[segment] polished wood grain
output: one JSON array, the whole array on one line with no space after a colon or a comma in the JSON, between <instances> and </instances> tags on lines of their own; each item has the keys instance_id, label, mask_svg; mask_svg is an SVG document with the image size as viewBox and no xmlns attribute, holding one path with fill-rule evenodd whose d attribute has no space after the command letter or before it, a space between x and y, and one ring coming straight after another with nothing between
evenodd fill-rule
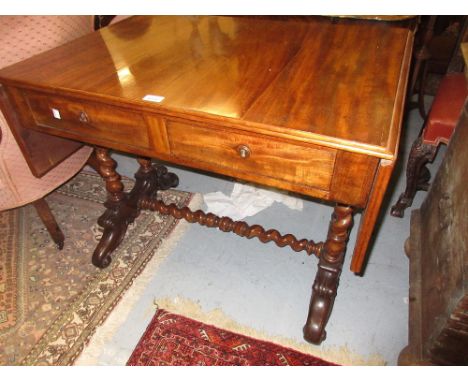
<instances>
[{"instance_id":1,"label":"polished wood grain","mask_svg":"<svg viewBox=\"0 0 468 382\"><path fill-rule=\"evenodd\" d=\"M189 159L201 163L205 162L207 167L213 166L226 168L225 172L235 176L245 178L252 181L256 181L258 176L274 178L288 184L295 183L328 191L330 187L335 160L336 150L329 149L316 146L301 146L259 136L221 131L214 134L211 128L178 123L167 123L167 130L171 154L177 157ZM271 183L266 179L264 183Z\"/></svg>"},{"instance_id":2,"label":"polished wood grain","mask_svg":"<svg viewBox=\"0 0 468 382\"><path fill-rule=\"evenodd\" d=\"M350 269L357 274L361 274L364 270L364 266L368 252L368 248L371 243L372 236L375 232L375 227L380 211L381 206L394 168L394 162L383 160L380 161L373 181L372 190L366 207L362 212L361 220L360 222L352 259Z\"/></svg>"},{"instance_id":3,"label":"polished wood grain","mask_svg":"<svg viewBox=\"0 0 468 382\"><path fill-rule=\"evenodd\" d=\"M196 122L174 116L167 117L153 111L133 109L126 105L111 105L97 101L93 102L75 97L53 95L48 92L9 88L10 97L18 105L24 105L19 115L24 126L50 134L148 157L155 157L172 162L295 192L322 199L365 207L371 187L370 183L380 158L362 154L265 134L250 133L219 121L211 124ZM244 159L239 151L243 146L251 153ZM53 116L53 109L60 110L60 120Z\"/></svg>"},{"instance_id":4,"label":"polished wood grain","mask_svg":"<svg viewBox=\"0 0 468 382\"><path fill-rule=\"evenodd\" d=\"M393 144L398 133L398 115L394 115L396 95L406 86L403 57L411 48L412 34L406 29L385 23L344 20L332 22L326 17L307 22L223 17L135 17L0 71L0 77L4 83L47 88L61 94L65 92L116 103L122 101L168 114L176 112L189 118L220 119L236 123L237 127L272 135L293 137L298 140L367 153L392 160L397 153ZM142 100L147 93L165 96L164 101L157 105Z\"/></svg>"},{"instance_id":5,"label":"polished wood grain","mask_svg":"<svg viewBox=\"0 0 468 382\"><path fill-rule=\"evenodd\" d=\"M82 143L62 138L25 128L25 126L35 124L32 122L25 124L21 123L18 116L14 111L22 107L12 102L12 98L8 96L6 91L0 84L0 107L8 123L12 133L33 175L37 177L41 177L51 170L83 146ZM48 146L49 150L43 148ZM28 108L24 105L23 108Z\"/></svg>"},{"instance_id":6,"label":"polished wood grain","mask_svg":"<svg viewBox=\"0 0 468 382\"><path fill-rule=\"evenodd\" d=\"M156 191L177 185L177 179L164 168L152 166L148 158L157 158L172 163L213 172L322 199L336 205L325 244L293 239L293 235L274 234L271 239L278 243L316 253L320 258L304 335L309 342L320 343L324 338L326 325L335 297L354 211L363 212L350 270L362 273L368 248L397 155L413 39L413 31L394 23L316 17L300 18L198 17L134 17L0 71L0 84L4 85L6 97L15 107L12 113L22 128L98 146L95 164L105 180L109 194L104 215L98 220L105 233L93 256L93 264L106 267L111 260L111 252L121 241L128 225L137 217L142 203L149 208L204 222L206 218L191 212L168 208L155 199ZM126 193L108 149L126 152L142 157L135 187ZM270 239L266 232L231 221L232 230ZM161 97L155 102L145 100L146 96Z\"/></svg>"},{"instance_id":7,"label":"polished wood grain","mask_svg":"<svg viewBox=\"0 0 468 382\"><path fill-rule=\"evenodd\" d=\"M101 141L109 141L109 144L122 142L131 147L151 148L148 130L143 116L139 113L133 112L129 110L121 110L115 107L110 107L106 105L80 101L56 96L46 96L40 93L32 92L28 92L27 98L27 102L31 110L36 125L41 126L47 129L71 131L75 132L77 136L92 134L95 139ZM52 109L59 110L61 120L53 116Z\"/></svg>"}]
</instances>

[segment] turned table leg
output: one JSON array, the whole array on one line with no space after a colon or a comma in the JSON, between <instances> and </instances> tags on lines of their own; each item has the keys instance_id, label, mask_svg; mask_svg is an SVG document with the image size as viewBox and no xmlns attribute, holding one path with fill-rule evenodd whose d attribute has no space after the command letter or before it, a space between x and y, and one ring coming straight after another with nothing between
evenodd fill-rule
<instances>
[{"instance_id":1,"label":"turned table leg","mask_svg":"<svg viewBox=\"0 0 468 382\"><path fill-rule=\"evenodd\" d=\"M104 204L106 211L102 214L98 220L98 224L104 229L102 237L93 254L92 263L99 268L105 268L111 263L111 254L119 245L122 241L129 225L133 222L140 212L138 205L138 201L143 197L148 197L155 196L158 190L164 190L178 185L178 179L176 175L168 172L166 168L162 166L153 166L150 159L142 158L138 159L140 166L135 176L135 184L133 188L129 193L125 193L123 184L120 175L116 172L117 163L110 157L109 150L101 148L97 148L95 152L99 172L105 181L108 194L107 200Z\"/></svg>"},{"instance_id":2,"label":"turned table leg","mask_svg":"<svg viewBox=\"0 0 468 382\"><path fill-rule=\"evenodd\" d=\"M352 217L353 211L352 207L346 206L336 206L333 213L326 241L319 258L318 270L316 276L312 289L312 295L310 303L309 312L306 323L303 329L304 339L315 344L320 344L326 337L325 327L333 307L343 263L350 229L353 221Z\"/></svg>"}]
</instances>

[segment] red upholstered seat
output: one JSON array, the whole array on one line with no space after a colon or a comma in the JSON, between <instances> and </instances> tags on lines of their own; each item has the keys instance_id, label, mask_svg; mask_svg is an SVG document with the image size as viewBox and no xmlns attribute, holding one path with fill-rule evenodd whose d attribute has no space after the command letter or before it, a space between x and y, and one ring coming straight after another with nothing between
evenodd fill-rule
<instances>
[{"instance_id":1,"label":"red upholstered seat","mask_svg":"<svg viewBox=\"0 0 468 382\"><path fill-rule=\"evenodd\" d=\"M464 73L447 74L442 80L434 100L422 134L423 143L434 145L439 145L441 142L447 144L457 123L464 104L465 99L468 93L465 77Z\"/></svg>"},{"instance_id":2,"label":"red upholstered seat","mask_svg":"<svg viewBox=\"0 0 468 382\"><path fill-rule=\"evenodd\" d=\"M413 199L418 190L427 190L429 186L430 173L426 166L427 163L433 161L440 143L448 144L454 130L459 120L468 93L467 88L467 84L464 73L452 73L445 76L441 82L430 111L421 134L415 141L412 146L407 165L406 174L407 182L405 190L400 196L397 202L392 206L391 211L392 216L399 217L403 217L405 209L412 205Z\"/></svg>"}]
</instances>

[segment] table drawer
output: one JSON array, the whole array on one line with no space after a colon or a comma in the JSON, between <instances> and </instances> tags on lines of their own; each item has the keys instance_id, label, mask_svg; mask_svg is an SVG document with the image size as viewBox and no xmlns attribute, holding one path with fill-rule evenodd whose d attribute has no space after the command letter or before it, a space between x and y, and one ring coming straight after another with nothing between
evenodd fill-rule
<instances>
[{"instance_id":1,"label":"table drawer","mask_svg":"<svg viewBox=\"0 0 468 382\"><path fill-rule=\"evenodd\" d=\"M94 140L120 143L124 142L129 146L147 148L151 147L147 124L141 114L124 109L97 103L90 103L63 97L57 97L35 92L28 92L24 94L32 113L36 124L42 127L62 130L77 136L76 139L86 141L86 136L92 136Z\"/></svg>"},{"instance_id":2,"label":"table drawer","mask_svg":"<svg viewBox=\"0 0 468 382\"><path fill-rule=\"evenodd\" d=\"M330 187L334 166L336 152L332 149L307 146L279 141L267 136L249 135L221 128L214 128L167 120L166 125L171 155L193 163L195 167L205 168L243 179L255 181L257 176L278 180L270 184L280 186L284 184L285 189L290 189L289 184L295 184L327 191Z\"/></svg>"}]
</instances>

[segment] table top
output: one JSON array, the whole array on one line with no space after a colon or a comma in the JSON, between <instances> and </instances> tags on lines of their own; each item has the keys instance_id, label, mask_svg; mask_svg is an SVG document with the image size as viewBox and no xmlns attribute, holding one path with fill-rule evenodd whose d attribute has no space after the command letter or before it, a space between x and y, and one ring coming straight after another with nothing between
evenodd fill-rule
<instances>
[{"instance_id":1,"label":"table top","mask_svg":"<svg viewBox=\"0 0 468 382\"><path fill-rule=\"evenodd\" d=\"M252 131L291 135L303 140L389 159L395 159L396 155L412 46L412 31L392 23L357 20L339 20L321 17L304 20L249 17L172 16L158 17L136 16L9 67L0 70L0 83L26 87L43 88L56 93L78 94L114 102L125 102L140 107L149 107L163 113L175 113L232 122ZM165 97L159 102L143 100L148 95Z\"/></svg>"}]
</instances>

